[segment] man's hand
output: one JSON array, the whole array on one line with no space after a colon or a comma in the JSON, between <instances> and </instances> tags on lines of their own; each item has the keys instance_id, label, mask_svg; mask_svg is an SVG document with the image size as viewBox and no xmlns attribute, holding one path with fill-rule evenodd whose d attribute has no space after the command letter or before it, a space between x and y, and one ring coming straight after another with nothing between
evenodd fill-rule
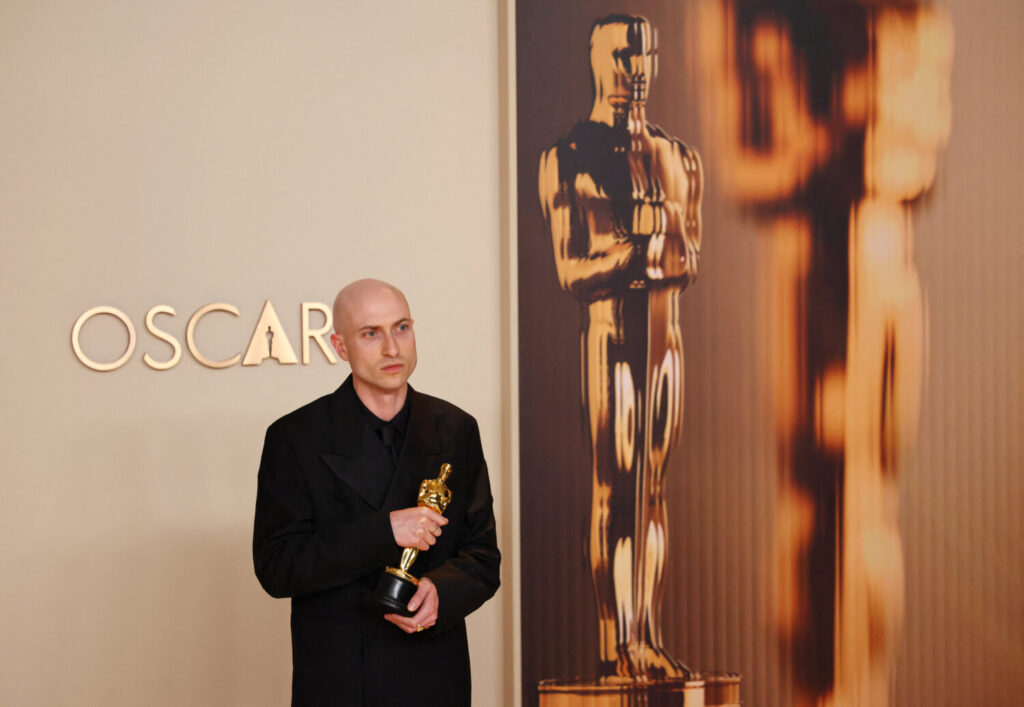
<instances>
[{"instance_id":1,"label":"man's hand","mask_svg":"<svg viewBox=\"0 0 1024 707\"><path fill-rule=\"evenodd\" d=\"M436 587L428 577L422 577L419 581L417 590L407 605L408 610L416 613L411 617L407 617L396 614L385 614L383 617L407 633L413 633L433 627L437 621L438 611L438 597Z\"/></svg>"},{"instance_id":2,"label":"man's hand","mask_svg":"<svg viewBox=\"0 0 1024 707\"><path fill-rule=\"evenodd\" d=\"M414 547L421 551L425 551L436 542L436 538L441 535L441 527L449 522L445 517L431 509L423 507L413 507L390 512L390 520L394 538L399 547Z\"/></svg>"}]
</instances>

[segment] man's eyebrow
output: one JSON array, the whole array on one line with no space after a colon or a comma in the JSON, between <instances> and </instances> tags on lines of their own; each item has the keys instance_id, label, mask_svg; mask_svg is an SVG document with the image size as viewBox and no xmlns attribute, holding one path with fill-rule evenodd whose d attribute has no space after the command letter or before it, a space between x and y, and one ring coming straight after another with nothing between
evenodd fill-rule
<instances>
[{"instance_id":1,"label":"man's eyebrow","mask_svg":"<svg viewBox=\"0 0 1024 707\"><path fill-rule=\"evenodd\" d=\"M384 328L384 325L374 324L368 324L357 327L357 331L365 331L380 330ZM402 317L402 318L392 323L391 326L395 326L407 323L412 323L412 317Z\"/></svg>"}]
</instances>

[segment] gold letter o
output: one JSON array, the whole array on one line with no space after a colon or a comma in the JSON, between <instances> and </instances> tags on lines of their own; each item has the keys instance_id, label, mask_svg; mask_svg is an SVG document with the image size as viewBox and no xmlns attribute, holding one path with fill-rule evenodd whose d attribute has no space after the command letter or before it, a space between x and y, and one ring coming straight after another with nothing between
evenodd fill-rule
<instances>
[{"instance_id":1,"label":"gold letter o","mask_svg":"<svg viewBox=\"0 0 1024 707\"><path fill-rule=\"evenodd\" d=\"M104 372L114 370L120 367L130 359L136 344L136 332L129 318L121 310L107 306L98 306L88 310L79 317L75 323L72 332L72 344L75 355L84 365L94 370ZM79 338L81 329L86 321L94 316L101 314L110 315L120 320L128 331L129 339L127 348L120 358L110 363L99 363L92 360L84 354L81 348Z\"/></svg>"}]
</instances>

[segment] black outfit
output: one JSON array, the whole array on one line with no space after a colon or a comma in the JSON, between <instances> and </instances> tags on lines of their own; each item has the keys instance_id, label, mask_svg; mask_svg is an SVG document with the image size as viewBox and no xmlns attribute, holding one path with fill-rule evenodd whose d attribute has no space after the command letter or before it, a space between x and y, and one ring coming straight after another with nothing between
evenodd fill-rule
<instances>
[{"instance_id":1,"label":"black outfit","mask_svg":"<svg viewBox=\"0 0 1024 707\"><path fill-rule=\"evenodd\" d=\"M357 397L350 376L337 390L279 419L268 428L259 471L253 546L255 573L266 591L276 597L292 597L293 706L346 705L370 706L409 705L448 707L470 704L470 670L464 618L494 594L499 585L499 562L491 493L476 421L451 403L409 389L406 407L392 422L398 437L395 462L378 429L385 423L372 416ZM452 463L453 471L447 482L453 497L444 515L449 521L434 547L420 554L411 569L412 575L429 577L436 586L439 600L437 624L421 633L408 634L359 606L359 594L374 587L385 565L397 566L401 553L392 534L389 512L415 505L420 481L436 477L444 462Z\"/></svg>"}]
</instances>

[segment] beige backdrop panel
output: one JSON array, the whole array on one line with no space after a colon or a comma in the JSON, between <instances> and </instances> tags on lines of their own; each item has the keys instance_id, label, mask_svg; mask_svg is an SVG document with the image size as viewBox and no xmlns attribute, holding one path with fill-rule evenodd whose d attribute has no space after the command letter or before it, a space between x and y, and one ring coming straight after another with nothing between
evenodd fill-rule
<instances>
[{"instance_id":1,"label":"beige backdrop panel","mask_svg":"<svg viewBox=\"0 0 1024 707\"><path fill-rule=\"evenodd\" d=\"M3 444L0 448L0 703L24 705L281 705L289 695L288 603L265 596L252 573L250 547L256 470L265 426L282 413L334 388L348 372L313 348L311 365L205 369L188 354L169 372L148 369L142 354L167 359L171 348L145 333L144 313L157 303L173 306L178 316L159 320L183 344L187 317L207 302L231 302L241 315L212 314L197 333L208 357L223 358L244 349L266 298L271 299L298 354L300 302L330 301L338 286L364 274L390 279L406 288L419 334L420 366L412 383L473 411L480 422L501 518L501 455L497 8L492 3L210 2L134 3L94 0L86 2L5 2L0 9L0 221L4 310ZM96 305L116 306L131 316L140 342L129 363L109 374L87 370L71 354L70 332L77 315ZM499 704L505 694L502 593L469 620L477 704ZM113 321L95 320L84 341L96 357L116 358L125 336Z\"/></svg>"}]
</instances>

